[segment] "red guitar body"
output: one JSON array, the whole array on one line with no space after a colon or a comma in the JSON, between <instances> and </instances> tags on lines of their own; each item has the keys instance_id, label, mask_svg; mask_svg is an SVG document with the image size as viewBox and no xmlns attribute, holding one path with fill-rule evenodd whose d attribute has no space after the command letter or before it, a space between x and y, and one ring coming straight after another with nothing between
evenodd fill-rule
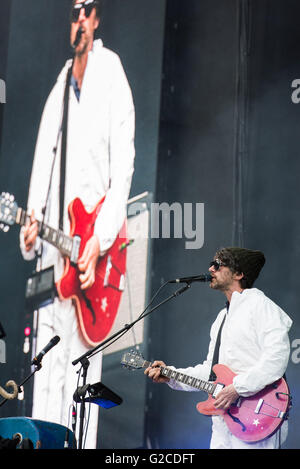
<instances>
[{"instance_id":1,"label":"red guitar body","mask_svg":"<svg viewBox=\"0 0 300 469\"><path fill-rule=\"evenodd\" d=\"M65 258L65 269L63 275L56 285L59 296L62 299L72 298L76 304L76 311L82 336L87 345L92 347L97 345L107 336L111 329L117 313L123 289L124 280L126 269L126 255L127 249L120 248L127 242L126 231L126 221L123 226L113 245L104 256L100 258L96 267L95 283L89 290L81 291L79 277L80 272L76 265L72 264L69 258ZM95 222L103 204L104 198L100 201L90 214L86 211L80 199L76 198L70 204L68 208L70 222L71 224L70 233L70 237L79 236L81 240L79 254L80 258L87 242L93 235Z\"/></svg>"},{"instance_id":2,"label":"red guitar body","mask_svg":"<svg viewBox=\"0 0 300 469\"><path fill-rule=\"evenodd\" d=\"M272 435L283 423L285 414L288 410L290 404L289 389L285 380L282 378L276 382L268 386L253 396L245 398L240 397L236 403L232 404L229 410L217 409L214 406L215 397L211 396L205 401L197 404L197 410L201 413L207 415L222 415L231 433L241 440L252 443L262 440ZM212 368L217 377L215 384L219 383L226 386L232 383L235 375L227 366L218 364Z\"/></svg>"}]
</instances>

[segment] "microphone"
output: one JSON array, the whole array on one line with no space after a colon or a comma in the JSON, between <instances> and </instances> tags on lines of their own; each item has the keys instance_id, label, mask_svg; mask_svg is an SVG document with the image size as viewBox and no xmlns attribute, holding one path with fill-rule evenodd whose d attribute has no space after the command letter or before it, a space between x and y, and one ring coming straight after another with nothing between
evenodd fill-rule
<instances>
[{"instance_id":1,"label":"microphone","mask_svg":"<svg viewBox=\"0 0 300 469\"><path fill-rule=\"evenodd\" d=\"M202 282L209 282L212 280L212 276L209 274L199 274L199 275L187 277L179 278L169 281L169 283L183 283Z\"/></svg>"},{"instance_id":2,"label":"microphone","mask_svg":"<svg viewBox=\"0 0 300 469\"><path fill-rule=\"evenodd\" d=\"M50 341L42 350L36 357L34 357L31 363L31 365L35 365L40 364L45 354L49 351L60 341L60 337L58 336L54 336Z\"/></svg>"},{"instance_id":3,"label":"microphone","mask_svg":"<svg viewBox=\"0 0 300 469\"><path fill-rule=\"evenodd\" d=\"M75 49L78 45L80 41L83 31L82 27L80 26L77 32L75 40L72 46L73 49Z\"/></svg>"}]
</instances>

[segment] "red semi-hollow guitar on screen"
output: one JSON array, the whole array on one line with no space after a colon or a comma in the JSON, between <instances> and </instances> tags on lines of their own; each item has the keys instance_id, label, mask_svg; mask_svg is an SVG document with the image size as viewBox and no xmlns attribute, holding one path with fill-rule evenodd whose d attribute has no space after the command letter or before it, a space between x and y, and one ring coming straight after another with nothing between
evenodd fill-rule
<instances>
[{"instance_id":1,"label":"red semi-hollow guitar on screen","mask_svg":"<svg viewBox=\"0 0 300 469\"><path fill-rule=\"evenodd\" d=\"M78 321L83 338L87 345L93 347L99 344L107 335L111 329L116 316L124 287L126 268L126 248L129 244L126 233L126 220L114 243L104 256L99 259L96 268L94 285L85 291L81 290L77 262L83 251L87 242L94 233L94 225L105 198L102 198L92 212L88 213L79 198L73 199L68 208L70 223L70 236L65 235L61 230L54 229L38 221L39 236L57 248L65 258L65 267L63 275L56 284L57 291L60 299L72 298L75 302ZM22 226L30 219L30 215L16 204L13 196L7 193L2 193L0 200L0 228L7 232L8 228L16 223Z\"/></svg>"},{"instance_id":2,"label":"red semi-hollow guitar on screen","mask_svg":"<svg viewBox=\"0 0 300 469\"><path fill-rule=\"evenodd\" d=\"M226 365L218 364L212 368L217 377L214 382L202 380L182 373L167 367L161 367L161 375L187 385L195 389L207 392L209 396L207 400L197 404L197 410L201 413L208 416L217 415L222 415L231 433L241 440L249 443L253 443L264 440L270 436L281 426L283 422L288 416L288 412L291 405L291 399L288 386L283 377L272 384L267 386L255 395L246 398L240 397L228 410L218 409L214 408L214 400L217 394L226 386L232 383L236 374L231 371ZM151 366L151 362L145 361L139 353L135 352L127 352L122 357L121 364L129 369L147 368Z\"/></svg>"}]
</instances>

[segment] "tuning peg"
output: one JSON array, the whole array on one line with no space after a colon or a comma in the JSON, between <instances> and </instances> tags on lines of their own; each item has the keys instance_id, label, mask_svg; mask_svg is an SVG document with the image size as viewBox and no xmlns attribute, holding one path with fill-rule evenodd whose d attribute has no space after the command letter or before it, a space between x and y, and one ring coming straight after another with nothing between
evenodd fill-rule
<instances>
[{"instance_id":1,"label":"tuning peg","mask_svg":"<svg viewBox=\"0 0 300 469\"><path fill-rule=\"evenodd\" d=\"M2 223L0 225L0 229L5 233L7 233L9 230L9 226L5 225Z\"/></svg>"}]
</instances>

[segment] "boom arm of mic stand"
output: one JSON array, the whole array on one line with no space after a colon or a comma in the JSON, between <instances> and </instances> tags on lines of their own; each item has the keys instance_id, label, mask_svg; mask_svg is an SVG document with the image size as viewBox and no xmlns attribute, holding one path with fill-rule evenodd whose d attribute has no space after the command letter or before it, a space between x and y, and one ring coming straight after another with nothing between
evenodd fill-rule
<instances>
[{"instance_id":1,"label":"boom arm of mic stand","mask_svg":"<svg viewBox=\"0 0 300 469\"><path fill-rule=\"evenodd\" d=\"M73 367L78 364L78 363L92 355L96 352L101 350L102 347L107 344L120 335L129 330L138 322L143 319L164 304L183 293L191 287L191 283L187 283L185 286L176 291L170 296L161 302L146 313L139 316L136 320L129 324L127 324L121 329L105 340L93 348L89 350L84 354L72 362Z\"/></svg>"},{"instance_id":2,"label":"boom arm of mic stand","mask_svg":"<svg viewBox=\"0 0 300 469\"><path fill-rule=\"evenodd\" d=\"M36 372L36 371L40 370L42 366L41 363L39 363L34 365L35 368L34 369L18 386L19 393L20 393L20 389ZM0 407L5 404L8 400L9 399L5 399L0 402Z\"/></svg>"},{"instance_id":3,"label":"boom arm of mic stand","mask_svg":"<svg viewBox=\"0 0 300 469\"><path fill-rule=\"evenodd\" d=\"M131 329L137 322L144 318L164 304L173 298L178 296L188 289L192 286L188 283L185 286L176 291L170 296L157 305L146 313L142 313L137 319L130 324L126 324L123 328L102 342L92 349L73 361L72 363L74 366L80 362L82 366L83 372L82 376L83 380L83 386L87 385L86 384L87 371L89 366L89 362L88 357L100 351L103 346L109 343L114 339ZM82 449L83 433L83 425L85 412L85 408L84 395L81 402L80 415L80 425L79 434L78 449Z\"/></svg>"}]
</instances>

